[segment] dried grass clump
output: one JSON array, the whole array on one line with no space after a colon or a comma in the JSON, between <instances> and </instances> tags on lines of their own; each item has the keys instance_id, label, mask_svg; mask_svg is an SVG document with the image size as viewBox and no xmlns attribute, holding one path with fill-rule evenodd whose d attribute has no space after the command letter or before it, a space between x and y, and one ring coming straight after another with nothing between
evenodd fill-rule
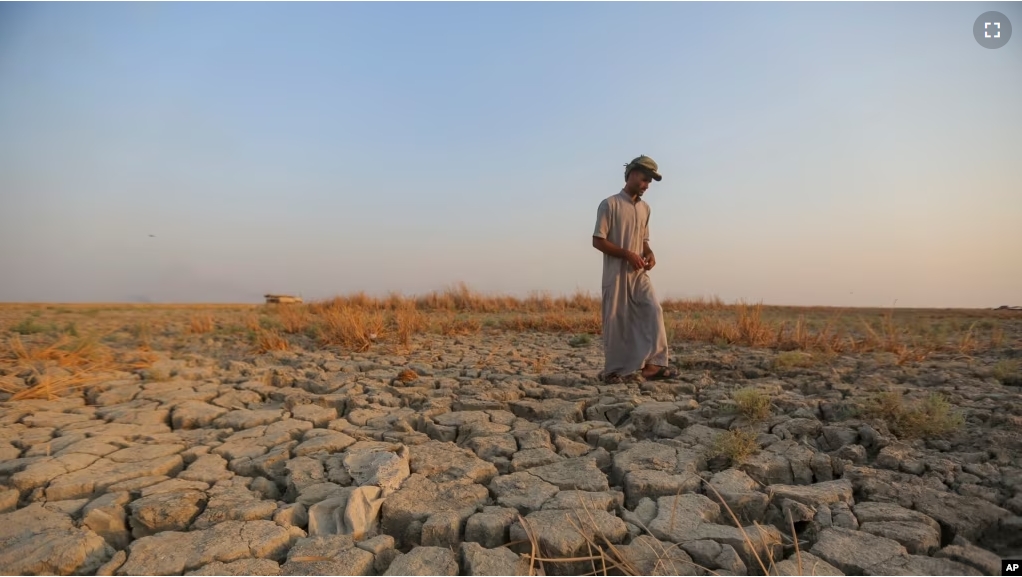
<instances>
[{"instance_id":1,"label":"dried grass clump","mask_svg":"<svg viewBox=\"0 0 1022 577\"><path fill-rule=\"evenodd\" d=\"M897 392L885 392L876 395L869 399L862 411L864 416L884 421L892 432L901 438L940 437L959 430L964 425L964 418L960 413L953 410L951 405L944 395L936 393L906 406L903 395Z\"/></svg>"},{"instance_id":2,"label":"dried grass clump","mask_svg":"<svg viewBox=\"0 0 1022 577\"><path fill-rule=\"evenodd\" d=\"M265 330L261 329L256 333L255 342L255 347L257 352L262 353L266 353L272 351L285 351L290 349L289 341L275 330Z\"/></svg>"},{"instance_id":3,"label":"dried grass clump","mask_svg":"<svg viewBox=\"0 0 1022 577\"><path fill-rule=\"evenodd\" d=\"M113 371L135 371L149 366L156 360L152 354L144 351L116 351L102 344L100 339L92 336L75 339L63 334L51 343L25 344L16 333L0 349L0 375L0 391L12 394L11 400L34 399L54 399L64 394L110 378Z\"/></svg>"},{"instance_id":4,"label":"dried grass clump","mask_svg":"<svg viewBox=\"0 0 1022 577\"><path fill-rule=\"evenodd\" d=\"M769 396L757 388L752 387L748 387L739 390L732 394L732 398L735 403L737 411L749 421L754 423L763 421L769 417L771 412L770 400Z\"/></svg>"},{"instance_id":5,"label":"dried grass clump","mask_svg":"<svg viewBox=\"0 0 1022 577\"><path fill-rule=\"evenodd\" d=\"M383 337L385 326L385 318L382 311L372 311L343 305L339 307L326 308L320 313L323 323L320 329L320 338L322 343L326 345L335 345L361 352L369 350L373 344Z\"/></svg>"},{"instance_id":6,"label":"dried grass clump","mask_svg":"<svg viewBox=\"0 0 1022 577\"><path fill-rule=\"evenodd\" d=\"M277 307L277 311L280 323L285 333L290 334L296 334L304 332L311 322L311 316L307 306L299 304L282 304Z\"/></svg>"},{"instance_id":7,"label":"dried grass clump","mask_svg":"<svg viewBox=\"0 0 1022 577\"><path fill-rule=\"evenodd\" d=\"M411 336L425 332L429 327L429 322L425 315L418 311L413 304L406 304L395 309L393 319L396 337L399 344L406 348L410 346Z\"/></svg>"},{"instance_id":8,"label":"dried grass clump","mask_svg":"<svg viewBox=\"0 0 1022 577\"><path fill-rule=\"evenodd\" d=\"M204 314L202 315L192 315L189 320L188 331L191 334L203 334L211 332L215 329L216 324L214 318L208 314Z\"/></svg>"},{"instance_id":9,"label":"dried grass clump","mask_svg":"<svg viewBox=\"0 0 1022 577\"><path fill-rule=\"evenodd\" d=\"M1017 359L1003 359L994 365L991 371L992 376L1001 383L1007 386L1022 386L1022 363Z\"/></svg>"},{"instance_id":10,"label":"dried grass clump","mask_svg":"<svg viewBox=\"0 0 1022 577\"><path fill-rule=\"evenodd\" d=\"M715 438L708 455L710 457L724 457L730 466L736 466L741 464L750 456L756 453L760 449L754 434L743 429L733 429L720 434Z\"/></svg>"}]
</instances>

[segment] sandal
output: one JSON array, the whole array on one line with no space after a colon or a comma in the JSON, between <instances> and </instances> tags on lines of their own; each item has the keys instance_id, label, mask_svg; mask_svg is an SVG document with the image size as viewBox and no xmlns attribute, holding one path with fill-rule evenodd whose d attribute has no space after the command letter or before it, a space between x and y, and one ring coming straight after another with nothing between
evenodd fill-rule
<instances>
[{"instance_id":1,"label":"sandal","mask_svg":"<svg viewBox=\"0 0 1022 577\"><path fill-rule=\"evenodd\" d=\"M644 377L646 381L652 381L663 380L677 377L679 373L669 368L670 367L663 366L655 373L647 377Z\"/></svg>"}]
</instances>

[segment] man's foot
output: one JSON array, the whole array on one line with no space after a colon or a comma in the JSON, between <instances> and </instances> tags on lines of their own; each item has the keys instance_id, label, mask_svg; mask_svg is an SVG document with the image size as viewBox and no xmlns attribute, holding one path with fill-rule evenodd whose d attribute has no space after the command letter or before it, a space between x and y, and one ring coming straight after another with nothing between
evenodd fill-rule
<instances>
[{"instance_id":1,"label":"man's foot","mask_svg":"<svg viewBox=\"0 0 1022 577\"><path fill-rule=\"evenodd\" d=\"M651 380L653 381L674 378L678 376L678 372L665 366L647 365L643 369L641 374L645 380Z\"/></svg>"},{"instance_id":2,"label":"man's foot","mask_svg":"<svg viewBox=\"0 0 1022 577\"><path fill-rule=\"evenodd\" d=\"M604 384L613 384L636 383L642 382L637 373L633 373L623 376L614 373L605 375L601 375L600 378Z\"/></svg>"}]
</instances>

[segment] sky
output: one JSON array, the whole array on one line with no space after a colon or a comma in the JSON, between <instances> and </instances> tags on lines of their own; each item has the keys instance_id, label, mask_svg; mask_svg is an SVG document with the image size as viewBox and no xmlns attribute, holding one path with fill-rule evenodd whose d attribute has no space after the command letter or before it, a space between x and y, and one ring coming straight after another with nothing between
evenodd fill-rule
<instances>
[{"instance_id":1,"label":"sky","mask_svg":"<svg viewBox=\"0 0 1022 577\"><path fill-rule=\"evenodd\" d=\"M661 298L710 297L785 305L963 307L1022 304L1022 30L1001 49L985 49L973 38L973 23L981 13L996 9L1022 28L1022 3L978 2L382 3L74 3L0 3L0 302L259 302L266 293L300 294L308 301L352 292L420 294L463 282L478 292L524 296L534 292L599 294L602 256L590 243L599 202L622 189L624 164L642 153L657 160L664 178L648 190L654 287Z\"/></svg>"}]
</instances>

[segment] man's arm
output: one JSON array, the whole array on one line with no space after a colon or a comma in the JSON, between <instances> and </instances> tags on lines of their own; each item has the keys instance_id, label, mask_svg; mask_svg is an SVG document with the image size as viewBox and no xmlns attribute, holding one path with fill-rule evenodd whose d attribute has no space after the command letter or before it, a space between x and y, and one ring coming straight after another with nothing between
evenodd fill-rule
<instances>
[{"instance_id":1,"label":"man's arm","mask_svg":"<svg viewBox=\"0 0 1022 577\"><path fill-rule=\"evenodd\" d=\"M610 256L618 258L626 258L627 251L619 247L605 238L602 238L597 236L593 236L593 247Z\"/></svg>"},{"instance_id":2,"label":"man's arm","mask_svg":"<svg viewBox=\"0 0 1022 577\"><path fill-rule=\"evenodd\" d=\"M644 229L643 248L642 256L645 261L644 269L650 270L656 265L655 257L652 250L649 245L649 224L650 212L647 211L646 220Z\"/></svg>"},{"instance_id":3,"label":"man's arm","mask_svg":"<svg viewBox=\"0 0 1022 577\"><path fill-rule=\"evenodd\" d=\"M641 257L635 253L621 248L604 238L593 236L593 246L602 252L608 255L626 260L632 264L636 270L645 268L645 263Z\"/></svg>"}]
</instances>

